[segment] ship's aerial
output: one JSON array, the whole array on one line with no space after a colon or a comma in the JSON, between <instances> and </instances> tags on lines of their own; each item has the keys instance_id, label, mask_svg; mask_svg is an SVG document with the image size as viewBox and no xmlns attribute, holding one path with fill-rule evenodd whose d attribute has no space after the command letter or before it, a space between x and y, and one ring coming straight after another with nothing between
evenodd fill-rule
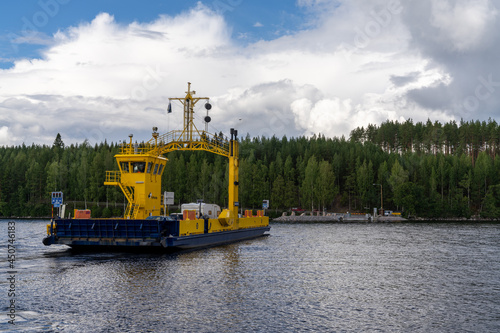
<instances>
[{"instance_id":1,"label":"ship's aerial","mask_svg":"<svg viewBox=\"0 0 500 333\"><path fill-rule=\"evenodd\" d=\"M143 249L175 250L211 246L265 235L270 230L269 219L262 210L253 211L247 210L241 215L238 199L239 171L239 153L238 132L231 128L229 138L219 134L208 133L208 123L211 117L205 116L205 129L200 131L194 124L194 106L201 101L205 101L205 109L210 110L211 106L207 97L194 97L195 93L188 82L188 89L184 98L169 98L181 102L184 110L184 128L159 135L157 127L153 128L152 138L144 144L134 144L130 135L130 141L122 144L119 154L115 155L118 171L107 171L105 185L119 186L128 202L123 218L100 219L92 218L83 212L77 210L72 218L56 217L47 226L47 236L42 240L45 245L64 244L76 249L100 250ZM224 209L215 204L201 203L186 203L181 206L181 214L166 215L164 203L169 199L161 192L161 178L168 160L164 155L172 151L206 151L227 157L229 164L228 207Z\"/></svg>"}]
</instances>

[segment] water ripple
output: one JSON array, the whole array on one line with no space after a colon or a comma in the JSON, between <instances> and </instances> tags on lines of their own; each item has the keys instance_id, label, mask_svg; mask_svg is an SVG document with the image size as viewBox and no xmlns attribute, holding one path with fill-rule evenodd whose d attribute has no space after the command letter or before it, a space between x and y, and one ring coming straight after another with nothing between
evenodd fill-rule
<instances>
[{"instance_id":1,"label":"water ripple","mask_svg":"<svg viewBox=\"0 0 500 333\"><path fill-rule=\"evenodd\" d=\"M272 224L271 236L219 247L171 255L158 254L94 253L74 253L61 246L46 247L41 244L45 221L18 221L15 226L18 233L18 279L16 300L18 321L15 329L4 320L0 322L0 331L37 332L152 332L159 331L240 332L317 331L340 332L357 331L392 332L410 331L471 332L494 332L500 330L500 242L500 224L434 224L420 223L384 224ZM1 293L6 294L7 281L0 280ZM6 272L6 258L2 255L0 264ZM1 233L1 243L6 245L6 233ZM1 306L5 314L9 310L6 303ZM0 227L5 230L6 222L0 222Z\"/></svg>"}]
</instances>

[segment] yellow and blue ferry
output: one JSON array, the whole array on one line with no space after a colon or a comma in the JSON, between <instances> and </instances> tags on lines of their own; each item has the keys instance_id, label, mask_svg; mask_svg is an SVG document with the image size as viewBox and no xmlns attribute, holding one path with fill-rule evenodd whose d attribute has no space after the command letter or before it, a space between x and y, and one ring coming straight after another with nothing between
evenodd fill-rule
<instances>
[{"instance_id":1,"label":"yellow and blue ferry","mask_svg":"<svg viewBox=\"0 0 500 333\"><path fill-rule=\"evenodd\" d=\"M115 155L119 171L106 171L105 185L119 186L128 202L123 218L101 219L75 216L71 218L54 218L47 226L47 236L43 240L44 245L59 244L67 245L75 249L100 250L110 249L114 250L147 249L173 250L212 246L266 235L270 229L268 217L264 215L264 211L246 211L242 217L239 213L238 191L239 179L239 145L236 130L231 129L230 138L226 139L219 135L198 130L194 124L194 106L200 101L205 100L207 111L211 108L208 97L194 97L196 92L191 90L190 82L185 97L168 99L180 101L184 108L184 128L159 135L157 127L153 128L152 138L142 146L132 143L132 134L128 143L123 143L119 154ZM161 191L161 179L167 160L164 155L172 151L206 151L227 157L229 162L228 207L216 212L203 212L201 203L199 209L185 209L183 213L166 216ZM210 118L206 116L205 123L209 122Z\"/></svg>"}]
</instances>

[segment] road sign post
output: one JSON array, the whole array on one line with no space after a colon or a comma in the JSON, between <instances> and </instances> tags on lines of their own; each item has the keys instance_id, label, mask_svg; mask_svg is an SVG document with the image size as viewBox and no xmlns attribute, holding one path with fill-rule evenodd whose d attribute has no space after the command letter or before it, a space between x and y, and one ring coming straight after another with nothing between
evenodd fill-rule
<instances>
[{"instance_id":1,"label":"road sign post","mask_svg":"<svg viewBox=\"0 0 500 333\"><path fill-rule=\"evenodd\" d=\"M174 192L169 192L165 191L163 196L164 200L164 212L165 216L168 215L168 205L173 205L174 203Z\"/></svg>"},{"instance_id":2,"label":"road sign post","mask_svg":"<svg viewBox=\"0 0 500 333\"><path fill-rule=\"evenodd\" d=\"M58 212L60 212L60 208L63 203L63 192L59 191L57 192L52 192L51 194L52 212L52 219L53 217L53 209L54 207L58 208Z\"/></svg>"}]
</instances>

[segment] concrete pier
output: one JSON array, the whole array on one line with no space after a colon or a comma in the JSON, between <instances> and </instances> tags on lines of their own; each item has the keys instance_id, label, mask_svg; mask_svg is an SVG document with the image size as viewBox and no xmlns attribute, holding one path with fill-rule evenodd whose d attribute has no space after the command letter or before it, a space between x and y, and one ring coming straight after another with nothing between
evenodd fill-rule
<instances>
[{"instance_id":1,"label":"concrete pier","mask_svg":"<svg viewBox=\"0 0 500 333\"><path fill-rule=\"evenodd\" d=\"M399 216L373 216L369 214L359 214L337 213L331 213L318 215L307 215L305 212L300 215L296 215L293 211L292 214L288 216L285 212L281 217L273 219L273 221L280 222L294 222L298 223L303 222L365 222L395 222L406 221L406 219Z\"/></svg>"}]
</instances>

